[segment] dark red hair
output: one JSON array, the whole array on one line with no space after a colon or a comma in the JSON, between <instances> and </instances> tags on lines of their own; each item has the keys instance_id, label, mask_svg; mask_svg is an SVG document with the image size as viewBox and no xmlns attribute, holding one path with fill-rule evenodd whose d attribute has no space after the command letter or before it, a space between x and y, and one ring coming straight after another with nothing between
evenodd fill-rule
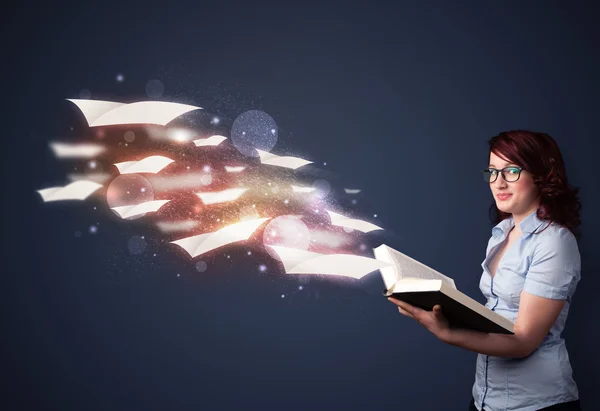
<instances>
[{"instance_id":1,"label":"dark red hair","mask_svg":"<svg viewBox=\"0 0 600 411\"><path fill-rule=\"evenodd\" d=\"M578 196L579 188L569 186L564 162L559 147L552 137L545 133L522 130L515 130L501 133L489 140L489 151L521 167L532 175L534 183L538 190L538 198L540 206L537 211L537 216L540 220L553 221L567 228L579 238L580 214L581 204ZM490 216L494 225L507 218L511 214L500 211L494 202L490 209Z\"/></svg>"}]
</instances>

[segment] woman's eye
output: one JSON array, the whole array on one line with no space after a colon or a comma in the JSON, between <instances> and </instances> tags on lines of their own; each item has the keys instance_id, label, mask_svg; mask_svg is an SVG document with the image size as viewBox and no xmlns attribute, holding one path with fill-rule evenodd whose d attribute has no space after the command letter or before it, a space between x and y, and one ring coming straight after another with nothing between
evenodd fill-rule
<instances>
[{"instance_id":1,"label":"woman's eye","mask_svg":"<svg viewBox=\"0 0 600 411\"><path fill-rule=\"evenodd\" d=\"M508 172L512 174L516 174L518 173L518 169L514 168L511 168L507 169Z\"/></svg>"}]
</instances>

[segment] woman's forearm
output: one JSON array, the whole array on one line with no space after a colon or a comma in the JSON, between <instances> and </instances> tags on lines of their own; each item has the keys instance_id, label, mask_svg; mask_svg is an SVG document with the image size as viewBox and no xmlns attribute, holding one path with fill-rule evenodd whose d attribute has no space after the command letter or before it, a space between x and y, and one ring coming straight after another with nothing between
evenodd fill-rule
<instances>
[{"instance_id":1,"label":"woman's forearm","mask_svg":"<svg viewBox=\"0 0 600 411\"><path fill-rule=\"evenodd\" d=\"M533 350L528 343L517 335L512 335L493 333L486 333L472 330L456 328L451 328L440 339L446 343L475 352L491 356L514 358L518 358L528 356Z\"/></svg>"}]
</instances>

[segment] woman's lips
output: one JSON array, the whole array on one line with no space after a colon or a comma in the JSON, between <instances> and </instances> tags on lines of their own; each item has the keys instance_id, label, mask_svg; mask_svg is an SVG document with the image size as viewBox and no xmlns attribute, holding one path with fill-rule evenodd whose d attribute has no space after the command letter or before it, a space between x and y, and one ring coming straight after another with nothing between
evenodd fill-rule
<instances>
[{"instance_id":1,"label":"woman's lips","mask_svg":"<svg viewBox=\"0 0 600 411\"><path fill-rule=\"evenodd\" d=\"M499 200L503 201L509 198L512 194L498 194L497 196Z\"/></svg>"}]
</instances>

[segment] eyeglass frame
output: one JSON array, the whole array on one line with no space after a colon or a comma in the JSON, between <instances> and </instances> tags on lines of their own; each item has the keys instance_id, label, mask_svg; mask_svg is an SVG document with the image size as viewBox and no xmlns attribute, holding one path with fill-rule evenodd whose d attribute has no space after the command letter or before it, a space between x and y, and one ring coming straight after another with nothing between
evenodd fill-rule
<instances>
[{"instance_id":1,"label":"eyeglass frame","mask_svg":"<svg viewBox=\"0 0 600 411\"><path fill-rule=\"evenodd\" d=\"M490 181L487 183L493 183L497 180L499 175L501 174L503 179L507 182L512 183L512 182L516 182L520 179L521 173L525 170L521 167L515 166L508 166L502 169L491 168L489 168L481 170L482 173L488 172L492 170L496 171L495 177L492 181L490 177ZM517 176L517 179L513 181L508 181L504 173L506 169L517 169L519 172ZM485 178L485 173L484 176Z\"/></svg>"}]
</instances>

